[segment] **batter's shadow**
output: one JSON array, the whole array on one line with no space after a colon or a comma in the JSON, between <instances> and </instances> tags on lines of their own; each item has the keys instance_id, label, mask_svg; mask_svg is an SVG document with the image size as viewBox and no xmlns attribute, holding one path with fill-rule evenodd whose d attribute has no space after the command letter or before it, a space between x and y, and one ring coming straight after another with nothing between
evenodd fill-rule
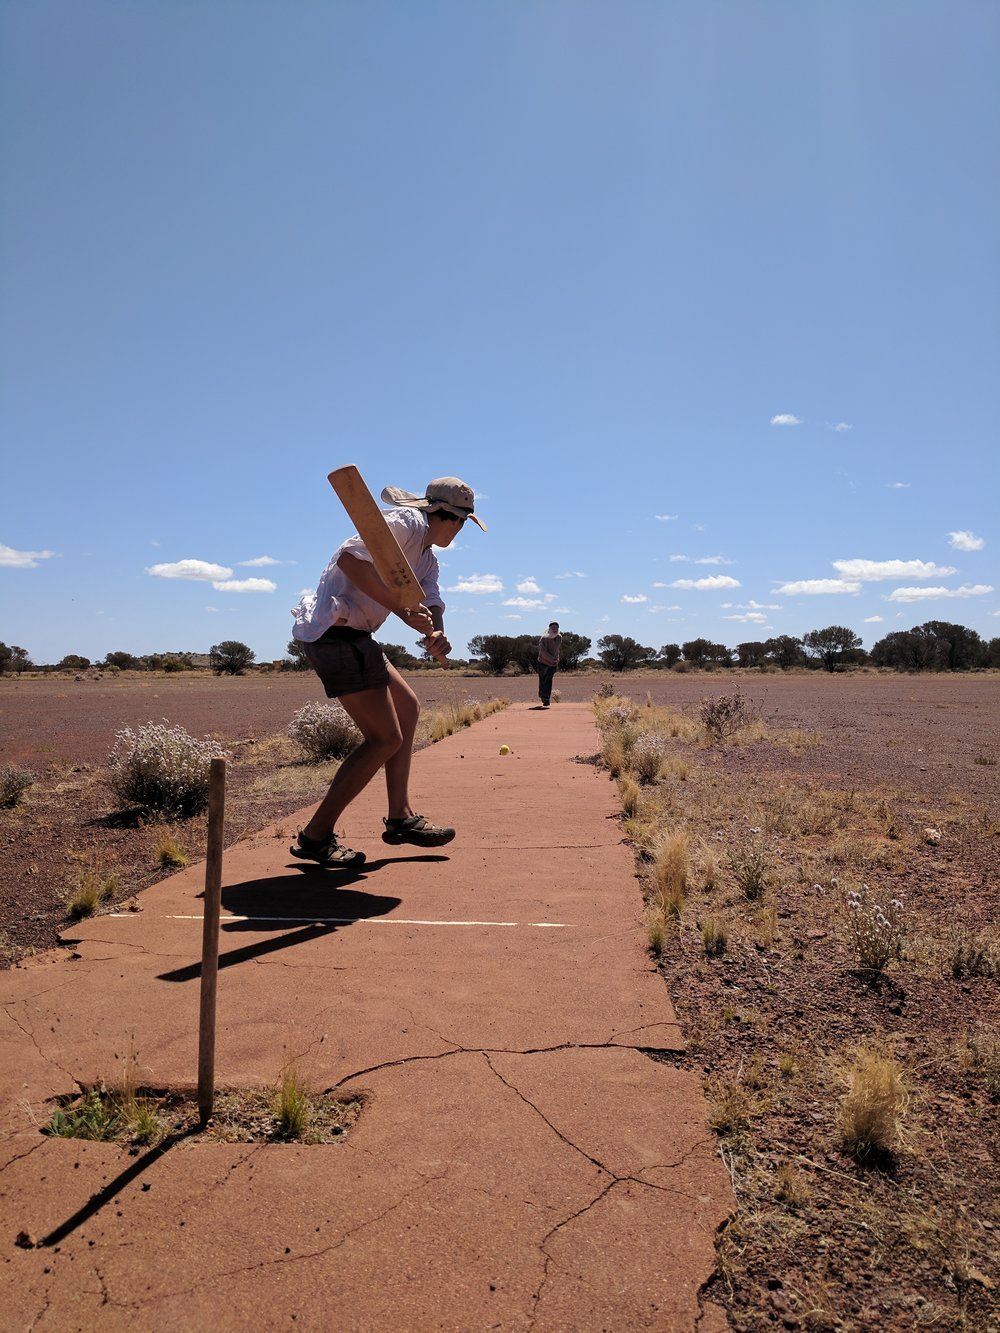
<instances>
[{"instance_id":1,"label":"batter's shadow","mask_svg":"<svg viewBox=\"0 0 1000 1333\"><path fill-rule=\"evenodd\" d=\"M402 903L400 897L372 894L356 886L363 885L368 874L394 862L439 862L449 859L441 854L420 854L372 860L354 869L328 870L319 866L294 863L288 867L294 874L264 877L224 886L220 897L223 910L234 917L251 919L223 920L219 931L223 934L282 932L271 938L219 953L218 968L222 970L338 931L356 923L386 915ZM172 982L186 982L201 978L201 961L157 975L157 979Z\"/></svg>"}]
</instances>

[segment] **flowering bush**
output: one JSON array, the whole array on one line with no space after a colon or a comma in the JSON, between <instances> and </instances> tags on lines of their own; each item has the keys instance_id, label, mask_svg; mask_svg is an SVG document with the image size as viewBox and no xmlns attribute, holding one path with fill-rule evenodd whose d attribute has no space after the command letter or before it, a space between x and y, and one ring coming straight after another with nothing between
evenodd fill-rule
<instances>
[{"instance_id":1,"label":"flowering bush","mask_svg":"<svg viewBox=\"0 0 1000 1333\"><path fill-rule=\"evenodd\" d=\"M110 758L110 782L115 795L124 805L158 813L170 818L187 818L204 810L208 804L210 765L212 759L225 757L225 753L215 741L194 738L181 726L172 727L165 722L159 725L150 723L134 732L128 727L117 733Z\"/></svg>"},{"instance_id":2,"label":"flowering bush","mask_svg":"<svg viewBox=\"0 0 1000 1333\"><path fill-rule=\"evenodd\" d=\"M343 758L357 746L361 739L361 734L341 704L336 701L332 703L310 702L296 712L288 728L288 736L301 746L314 761L334 758Z\"/></svg>"},{"instance_id":3,"label":"flowering bush","mask_svg":"<svg viewBox=\"0 0 1000 1333\"><path fill-rule=\"evenodd\" d=\"M851 889L846 896L848 928L859 967L879 974L892 958L900 956L904 931L903 924L903 902L897 898L891 899L887 909L871 901L869 886L863 883L860 891Z\"/></svg>"},{"instance_id":4,"label":"flowering bush","mask_svg":"<svg viewBox=\"0 0 1000 1333\"><path fill-rule=\"evenodd\" d=\"M629 753L628 760L629 766L635 773L640 783L653 783L658 777L664 760L665 748L665 739L654 733L642 733L637 738Z\"/></svg>"}]
</instances>

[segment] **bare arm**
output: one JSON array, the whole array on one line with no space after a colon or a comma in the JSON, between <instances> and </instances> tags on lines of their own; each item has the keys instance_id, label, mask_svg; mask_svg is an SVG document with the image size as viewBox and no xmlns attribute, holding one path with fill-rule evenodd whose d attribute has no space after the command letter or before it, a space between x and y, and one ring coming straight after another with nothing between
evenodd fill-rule
<instances>
[{"instance_id":1,"label":"bare arm","mask_svg":"<svg viewBox=\"0 0 1000 1333\"><path fill-rule=\"evenodd\" d=\"M443 614L440 607L436 606L430 609L423 605L414 610L399 610L395 599L380 577L371 562L359 558L346 551L338 557L337 566L360 592L396 615L410 628L425 638L428 651L437 659L444 660L451 647L443 633Z\"/></svg>"}]
</instances>

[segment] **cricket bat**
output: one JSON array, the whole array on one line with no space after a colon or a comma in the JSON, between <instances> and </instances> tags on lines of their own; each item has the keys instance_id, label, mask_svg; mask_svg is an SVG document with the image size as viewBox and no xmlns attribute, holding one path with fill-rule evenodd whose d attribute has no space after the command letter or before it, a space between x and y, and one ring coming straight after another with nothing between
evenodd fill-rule
<instances>
[{"instance_id":1,"label":"cricket bat","mask_svg":"<svg viewBox=\"0 0 1000 1333\"><path fill-rule=\"evenodd\" d=\"M397 602L395 611L416 611L422 604L423 592L414 572L356 466L346 465L331 472L328 479L365 544L378 574ZM423 640L424 645L430 651L429 640Z\"/></svg>"}]
</instances>

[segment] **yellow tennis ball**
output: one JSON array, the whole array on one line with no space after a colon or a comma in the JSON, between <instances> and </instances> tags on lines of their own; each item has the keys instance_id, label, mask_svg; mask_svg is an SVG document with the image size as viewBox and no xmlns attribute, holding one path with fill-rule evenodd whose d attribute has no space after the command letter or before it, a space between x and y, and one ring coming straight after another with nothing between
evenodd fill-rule
<instances>
[{"instance_id":1,"label":"yellow tennis ball","mask_svg":"<svg viewBox=\"0 0 1000 1333\"><path fill-rule=\"evenodd\" d=\"M510 754L510 748L505 744L500 746L499 754L503 756Z\"/></svg>"}]
</instances>

